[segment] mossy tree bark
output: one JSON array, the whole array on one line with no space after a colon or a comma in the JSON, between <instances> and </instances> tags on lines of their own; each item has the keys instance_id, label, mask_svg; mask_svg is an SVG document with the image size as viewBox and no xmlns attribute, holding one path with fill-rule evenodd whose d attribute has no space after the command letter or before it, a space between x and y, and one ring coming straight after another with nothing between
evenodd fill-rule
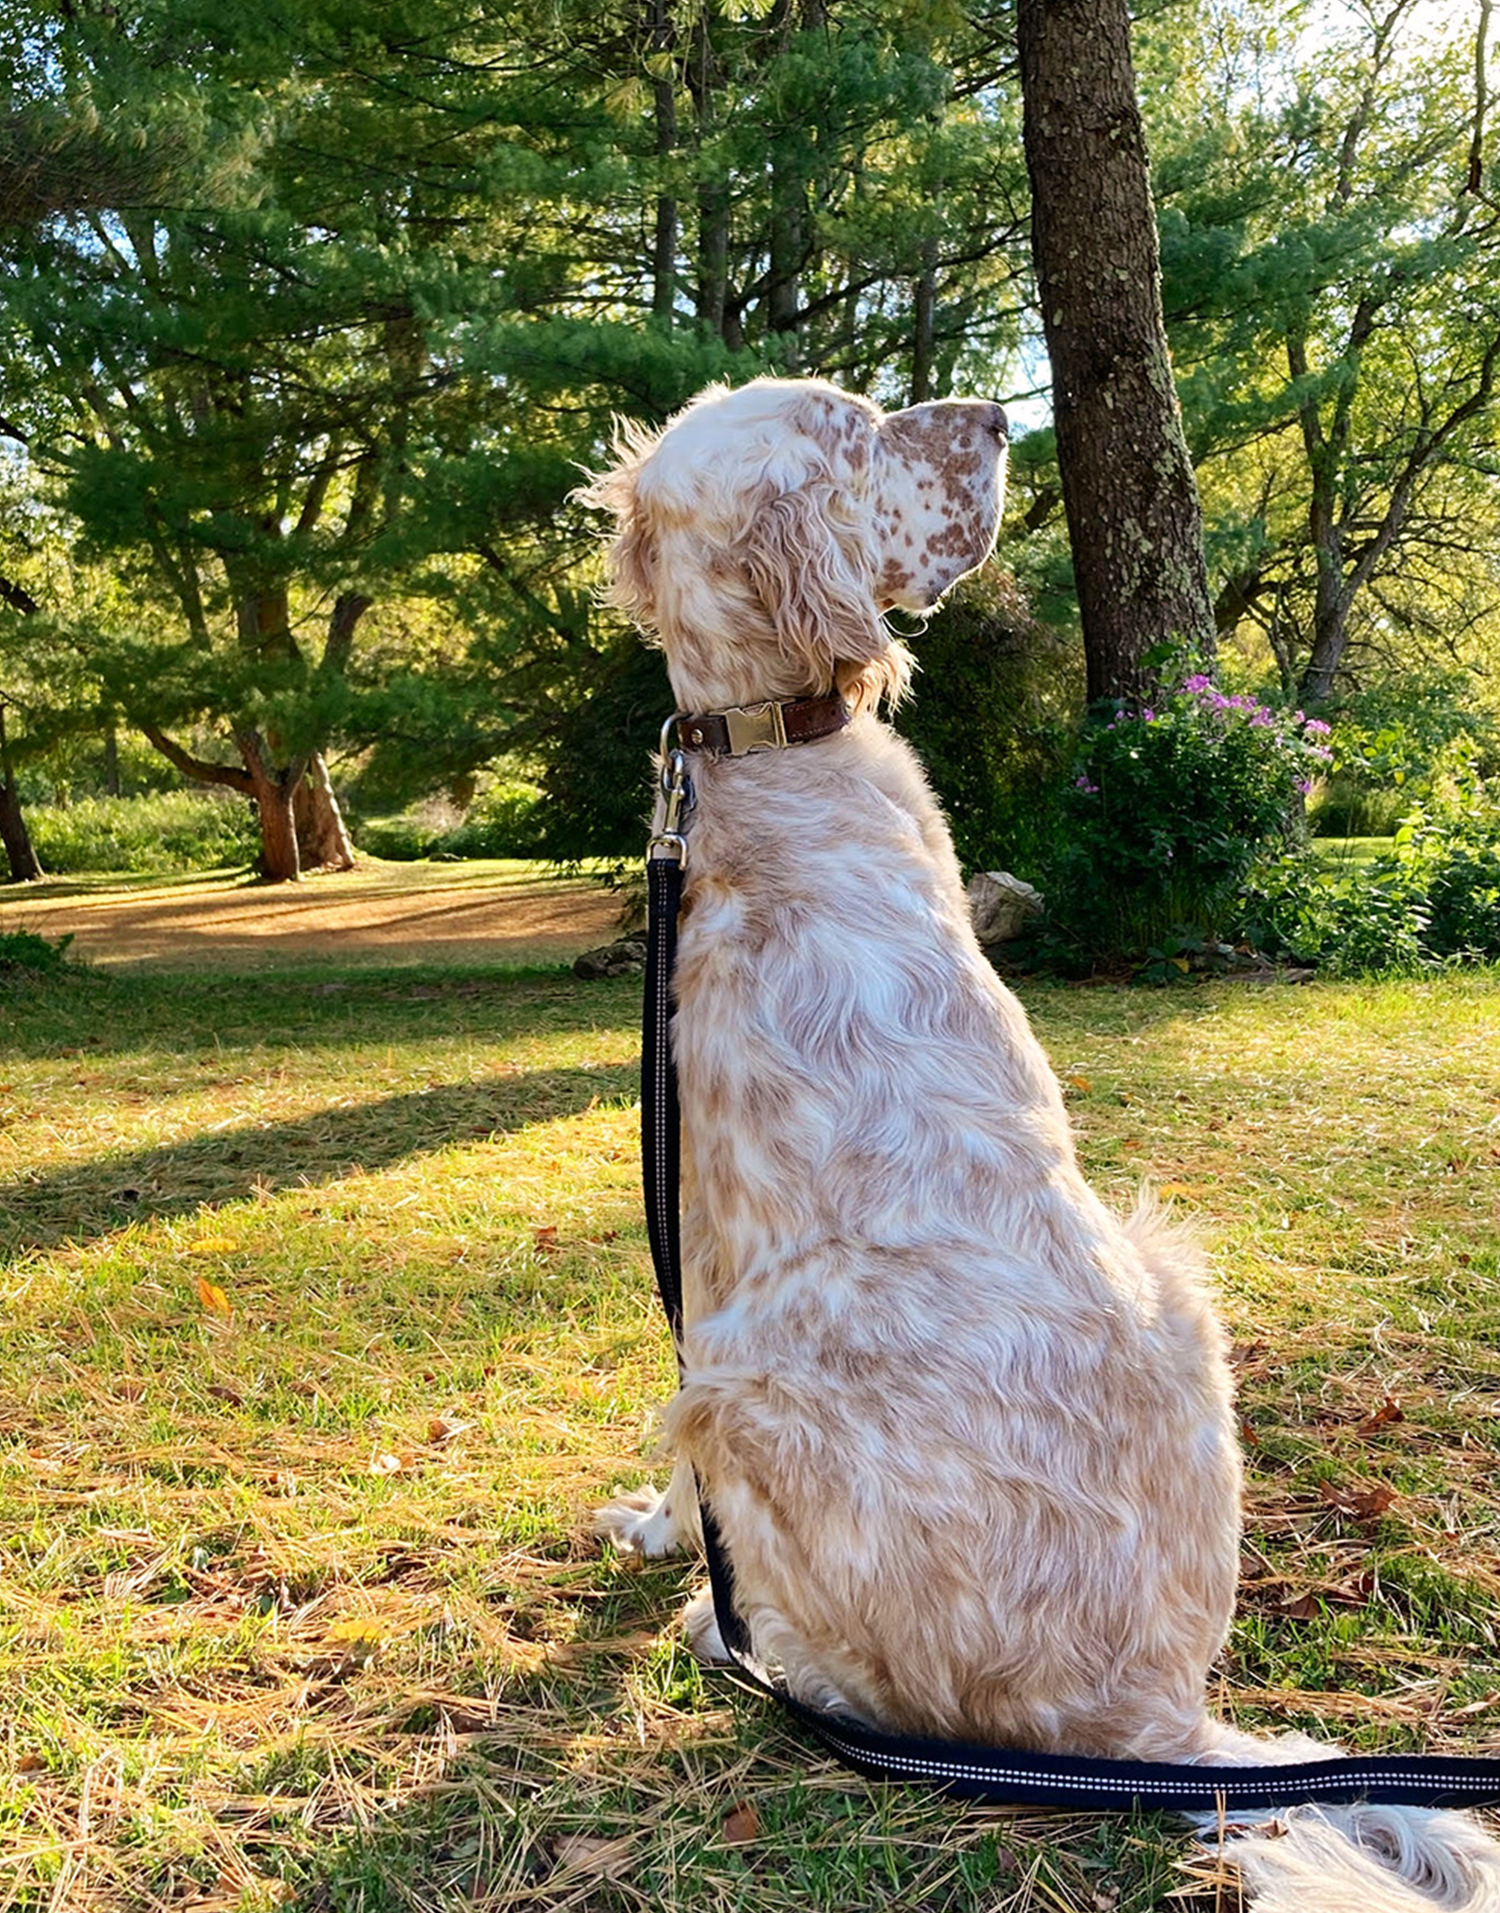
<instances>
[{"instance_id":1,"label":"mossy tree bark","mask_svg":"<svg viewBox=\"0 0 1500 1913\"><path fill-rule=\"evenodd\" d=\"M1018 32L1024 104L1024 143L1032 190L1032 251L1052 379L1058 458L1086 650L1088 699L1147 700L1159 686L1151 653L1166 640L1182 639L1208 659L1215 637L1205 566L1198 495L1173 382L1162 315L1158 242L1131 54L1127 0L1018 0Z\"/></svg>"}]
</instances>

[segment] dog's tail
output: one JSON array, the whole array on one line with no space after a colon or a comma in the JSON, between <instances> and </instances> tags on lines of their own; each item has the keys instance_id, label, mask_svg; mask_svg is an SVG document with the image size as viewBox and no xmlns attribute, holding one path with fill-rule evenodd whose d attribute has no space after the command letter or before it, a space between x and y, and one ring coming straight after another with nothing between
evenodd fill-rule
<instances>
[{"instance_id":1,"label":"dog's tail","mask_svg":"<svg viewBox=\"0 0 1500 1913\"><path fill-rule=\"evenodd\" d=\"M1205 1839L1222 1840L1220 1858L1237 1869L1252 1913L1447 1913L1500 1913L1500 1843L1465 1813L1416 1807L1354 1804L1291 1808L1246 1831L1202 1829ZM1268 1743L1219 1725L1218 1742L1205 1759L1227 1765L1325 1758L1339 1750L1296 1736Z\"/></svg>"}]
</instances>

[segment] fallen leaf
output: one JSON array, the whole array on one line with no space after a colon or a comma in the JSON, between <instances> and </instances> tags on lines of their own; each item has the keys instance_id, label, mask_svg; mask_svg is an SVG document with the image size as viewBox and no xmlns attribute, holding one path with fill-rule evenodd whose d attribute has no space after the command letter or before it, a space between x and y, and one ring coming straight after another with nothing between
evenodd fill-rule
<instances>
[{"instance_id":1,"label":"fallen leaf","mask_svg":"<svg viewBox=\"0 0 1500 1913\"><path fill-rule=\"evenodd\" d=\"M441 1417L434 1417L429 1420L427 1427L427 1439L429 1444L437 1446L444 1445L470 1429L474 1424Z\"/></svg>"},{"instance_id":2,"label":"fallen leaf","mask_svg":"<svg viewBox=\"0 0 1500 1913\"><path fill-rule=\"evenodd\" d=\"M581 1834L559 1836L552 1849L558 1869L611 1880L620 1880L630 1872L629 1840L623 1839L608 1839Z\"/></svg>"},{"instance_id":3,"label":"fallen leaf","mask_svg":"<svg viewBox=\"0 0 1500 1913\"><path fill-rule=\"evenodd\" d=\"M1198 1193L1194 1186L1180 1182L1168 1182L1158 1185L1158 1193L1162 1198L1191 1197Z\"/></svg>"},{"instance_id":4,"label":"fallen leaf","mask_svg":"<svg viewBox=\"0 0 1500 1913\"><path fill-rule=\"evenodd\" d=\"M1303 1621L1309 1621L1319 1618L1321 1611L1318 1601L1312 1594L1308 1593L1280 1604L1278 1611L1286 1617Z\"/></svg>"},{"instance_id":5,"label":"fallen leaf","mask_svg":"<svg viewBox=\"0 0 1500 1913\"><path fill-rule=\"evenodd\" d=\"M1369 1438L1383 1427L1404 1421L1404 1414L1398 1402L1390 1397L1386 1397L1379 1409L1359 1424L1356 1433L1360 1438Z\"/></svg>"},{"instance_id":6,"label":"fallen leaf","mask_svg":"<svg viewBox=\"0 0 1500 1913\"><path fill-rule=\"evenodd\" d=\"M377 1646L387 1637L384 1625L377 1617L366 1616L348 1618L332 1622L328 1627L325 1638L329 1642L343 1646L362 1645L369 1647Z\"/></svg>"},{"instance_id":7,"label":"fallen leaf","mask_svg":"<svg viewBox=\"0 0 1500 1913\"><path fill-rule=\"evenodd\" d=\"M195 1286L198 1299L203 1308L226 1319L232 1316L232 1307L224 1290L201 1275L195 1277Z\"/></svg>"},{"instance_id":8,"label":"fallen leaf","mask_svg":"<svg viewBox=\"0 0 1500 1913\"><path fill-rule=\"evenodd\" d=\"M232 1406L238 1407L243 1405L243 1397L240 1392L229 1385L221 1383L214 1383L209 1385L206 1392L211 1396Z\"/></svg>"},{"instance_id":9,"label":"fallen leaf","mask_svg":"<svg viewBox=\"0 0 1500 1913\"><path fill-rule=\"evenodd\" d=\"M1258 1435L1248 1420L1242 1416L1239 1423L1242 1438L1251 1448L1258 1448L1260 1444Z\"/></svg>"},{"instance_id":10,"label":"fallen leaf","mask_svg":"<svg viewBox=\"0 0 1500 1913\"><path fill-rule=\"evenodd\" d=\"M555 1253L559 1247L557 1226L553 1225L543 1225L533 1228L533 1240L536 1253L547 1254Z\"/></svg>"},{"instance_id":11,"label":"fallen leaf","mask_svg":"<svg viewBox=\"0 0 1500 1913\"><path fill-rule=\"evenodd\" d=\"M1090 1093L1092 1086L1091 1079L1081 1075L1070 1075L1067 1079L1068 1083L1082 1093Z\"/></svg>"},{"instance_id":12,"label":"fallen leaf","mask_svg":"<svg viewBox=\"0 0 1500 1913\"><path fill-rule=\"evenodd\" d=\"M723 1839L729 1844L747 1844L759 1838L761 1828L758 1813L753 1803L743 1802L738 1804L725 1816L721 1830Z\"/></svg>"},{"instance_id":13,"label":"fallen leaf","mask_svg":"<svg viewBox=\"0 0 1500 1913\"><path fill-rule=\"evenodd\" d=\"M372 1457L368 1472L374 1476L388 1476L402 1472L408 1468L411 1458L389 1453L378 1453Z\"/></svg>"},{"instance_id":14,"label":"fallen leaf","mask_svg":"<svg viewBox=\"0 0 1500 1913\"><path fill-rule=\"evenodd\" d=\"M1326 1505L1361 1522L1373 1521L1385 1513L1398 1499L1396 1492L1384 1483L1368 1488L1341 1488L1324 1481L1320 1486L1320 1495Z\"/></svg>"},{"instance_id":15,"label":"fallen leaf","mask_svg":"<svg viewBox=\"0 0 1500 1913\"><path fill-rule=\"evenodd\" d=\"M122 1378L115 1385L115 1392L118 1398L126 1401L137 1402L144 1399L147 1391L144 1383L136 1378Z\"/></svg>"}]
</instances>

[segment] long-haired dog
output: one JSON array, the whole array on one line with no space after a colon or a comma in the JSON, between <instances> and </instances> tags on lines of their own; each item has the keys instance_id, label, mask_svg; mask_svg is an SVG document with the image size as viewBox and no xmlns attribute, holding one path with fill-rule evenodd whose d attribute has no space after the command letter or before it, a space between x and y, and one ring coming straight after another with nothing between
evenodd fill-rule
<instances>
[{"instance_id":1,"label":"long-haired dog","mask_svg":"<svg viewBox=\"0 0 1500 1913\"><path fill-rule=\"evenodd\" d=\"M679 709L697 714L839 691L854 713L847 729L788 749L696 758L673 1032L683 1115L682 1226L685 1316L682 1387L666 1418L678 1465L668 1492L623 1495L598 1520L620 1546L659 1555L696 1538L695 1473L719 1520L756 1654L802 1698L892 1730L994 1746L1229 1764L1327 1755L1301 1738L1261 1743L1210 1718L1205 1683L1233 1612L1242 1471L1223 1338L1191 1250L1143 1211L1123 1223L1084 1184L1060 1093L1037 1039L975 942L949 834L913 754L876 716L879 697L905 688L910 660L883 620L890 606L921 612L990 552L999 517L1006 449L1004 412L984 400L937 401L888 414L823 382L766 380L703 393L657 437L627 431L615 466L583 495L613 511L612 598L663 646ZM1298 1811L1232 1849L1262 1913L1399 1913L1400 1908L1500 1909L1500 1846L1459 1814L1360 1806ZM687 1617L696 1650L722 1656L710 1604L700 1597Z\"/></svg>"}]
</instances>

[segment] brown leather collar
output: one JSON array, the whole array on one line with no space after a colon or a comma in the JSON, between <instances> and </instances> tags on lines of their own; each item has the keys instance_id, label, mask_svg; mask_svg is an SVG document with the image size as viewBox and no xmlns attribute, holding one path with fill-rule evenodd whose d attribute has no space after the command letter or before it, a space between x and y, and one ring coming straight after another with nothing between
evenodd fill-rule
<instances>
[{"instance_id":1,"label":"brown leather collar","mask_svg":"<svg viewBox=\"0 0 1500 1913\"><path fill-rule=\"evenodd\" d=\"M842 697L836 692L817 698L807 698L778 703L771 701L704 715L680 715L676 720L677 743L684 750L734 756L816 740L835 734L850 722L850 712Z\"/></svg>"}]
</instances>

